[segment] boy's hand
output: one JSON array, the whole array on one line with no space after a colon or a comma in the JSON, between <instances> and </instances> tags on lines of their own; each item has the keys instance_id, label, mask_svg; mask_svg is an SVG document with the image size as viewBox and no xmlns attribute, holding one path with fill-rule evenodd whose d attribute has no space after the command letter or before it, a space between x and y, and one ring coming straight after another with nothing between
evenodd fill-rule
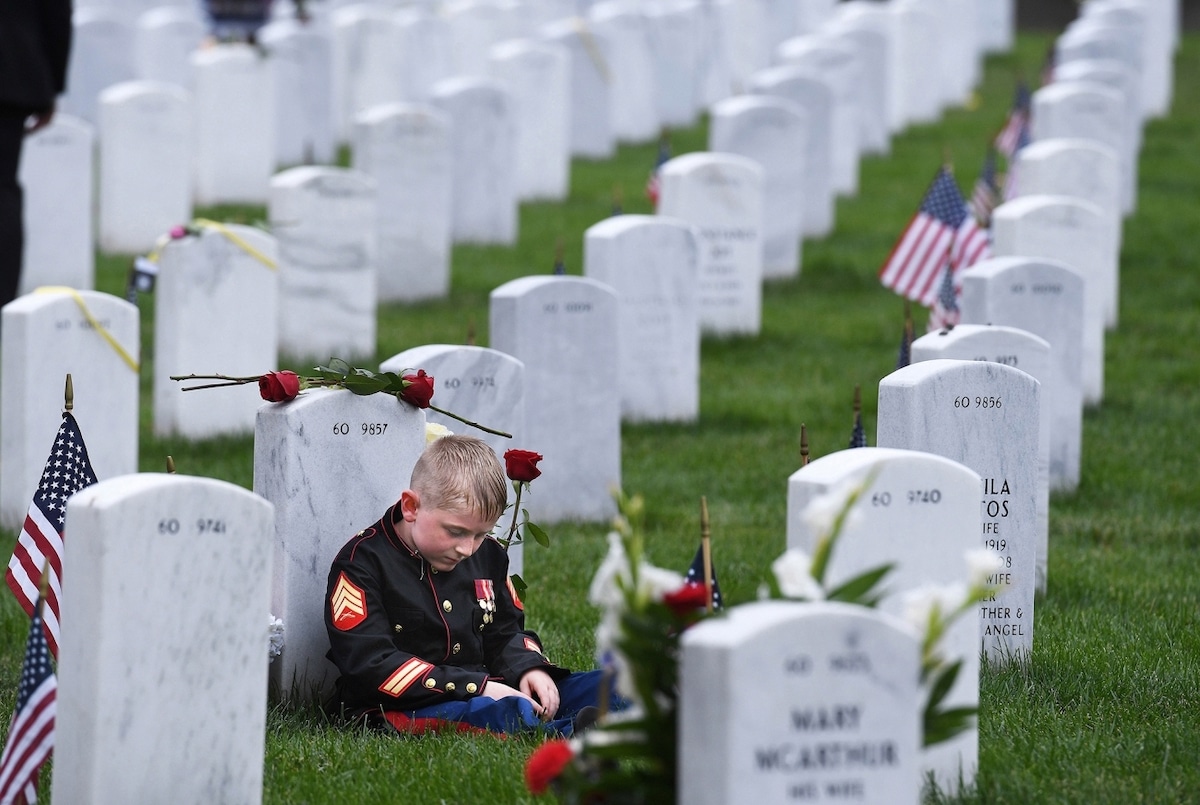
<instances>
[{"instance_id":1,"label":"boy's hand","mask_svg":"<svg viewBox=\"0 0 1200 805\"><path fill-rule=\"evenodd\" d=\"M535 668L525 673L519 683L520 691L540 703L543 709L542 718L548 720L554 717L559 707L560 701L560 695L557 686L551 677L544 670Z\"/></svg>"},{"instance_id":2,"label":"boy's hand","mask_svg":"<svg viewBox=\"0 0 1200 805\"><path fill-rule=\"evenodd\" d=\"M535 713L541 717L545 718L545 711L543 706L529 694L525 688L524 681L522 679L522 691L495 680L488 680L479 695L490 698L497 699L509 697L518 697L527 699L532 703Z\"/></svg>"}]
</instances>

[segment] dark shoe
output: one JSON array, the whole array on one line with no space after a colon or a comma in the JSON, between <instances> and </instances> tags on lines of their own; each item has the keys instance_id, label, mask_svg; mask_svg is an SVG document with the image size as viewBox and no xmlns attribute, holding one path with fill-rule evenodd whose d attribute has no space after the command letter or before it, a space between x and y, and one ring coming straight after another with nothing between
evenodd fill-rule
<instances>
[{"instance_id":1,"label":"dark shoe","mask_svg":"<svg viewBox=\"0 0 1200 805\"><path fill-rule=\"evenodd\" d=\"M595 725L601 716L601 711L596 706L585 706L578 711L575 715L572 722L572 731L573 735L578 735Z\"/></svg>"}]
</instances>

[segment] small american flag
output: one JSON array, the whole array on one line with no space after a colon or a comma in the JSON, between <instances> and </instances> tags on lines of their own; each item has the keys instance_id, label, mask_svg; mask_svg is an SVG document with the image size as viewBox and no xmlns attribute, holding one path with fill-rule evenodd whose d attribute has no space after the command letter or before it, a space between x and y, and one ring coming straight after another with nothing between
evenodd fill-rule
<instances>
[{"instance_id":1,"label":"small american flag","mask_svg":"<svg viewBox=\"0 0 1200 805\"><path fill-rule=\"evenodd\" d=\"M960 291L955 282L955 273L949 264L943 274L942 279L939 285L939 292L932 309L928 325L929 332L952 328L961 321L961 313L957 300Z\"/></svg>"},{"instance_id":2,"label":"small american flag","mask_svg":"<svg viewBox=\"0 0 1200 805\"><path fill-rule=\"evenodd\" d=\"M660 141L655 165L648 179L645 191L647 197L656 208L658 203L661 191L661 179L660 175L662 166L671 158L669 138L664 134Z\"/></svg>"},{"instance_id":3,"label":"small american flag","mask_svg":"<svg viewBox=\"0 0 1200 805\"><path fill-rule=\"evenodd\" d=\"M905 367L911 364L911 348L914 336L913 322L908 310L906 301L905 318L903 332L896 365L897 370Z\"/></svg>"},{"instance_id":4,"label":"small american flag","mask_svg":"<svg viewBox=\"0 0 1200 805\"><path fill-rule=\"evenodd\" d=\"M1029 141L1028 127L1030 122L1032 100L1029 89L1024 82L1019 82L1016 89L1012 108L1004 126L997 135L994 141L995 149L1010 159L1017 150ZM1020 142L1024 136L1024 143Z\"/></svg>"},{"instance_id":5,"label":"small american flag","mask_svg":"<svg viewBox=\"0 0 1200 805\"><path fill-rule=\"evenodd\" d=\"M996 173L996 154L994 149L989 148L986 155L983 168L974 188L969 202L976 220L981 226L986 227L990 226L991 216L993 210L1000 200L1000 190L997 184Z\"/></svg>"},{"instance_id":6,"label":"small american flag","mask_svg":"<svg viewBox=\"0 0 1200 805\"><path fill-rule=\"evenodd\" d=\"M848 445L849 449L867 447L867 439L860 411L856 411L854 417L854 423L851 437Z\"/></svg>"},{"instance_id":7,"label":"small american flag","mask_svg":"<svg viewBox=\"0 0 1200 805\"><path fill-rule=\"evenodd\" d=\"M3 752L0 756L0 805L15 803L36 803L38 776L40 768L53 752L56 709L56 678L52 670L40 609L41 601L39 597L31 622L15 710Z\"/></svg>"},{"instance_id":8,"label":"small american flag","mask_svg":"<svg viewBox=\"0 0 1200 805\"><path fill-rule=\"evenodd\" d=\"M698 549L685 577L685 581L701 584L705 583L704 568L703 543ZM722 599L717 579L716 569L712 566L712 602L714 611L722 608Z\"/></svg>"},{"instance_id":9,"label":"small american flag","mask_svg":"<svg viewBox=\"0 0 1200 805\"><path fill-rule=\"evenodd\" d=\"M879 274L881 284L912 300L930 307L936 298L938 288L937 283L947 262L959 267L964 267L984 258L989 253L987 232L979 226L971 214L948 168L941 167L922 200L920 207L897 242Z\"/></svg>"},{"instance_id":10,"label":"small american flag","mask_svg":"<svg viewBox=\"0 0 1200 805\"><path fill-rule=\"evenodd\" d=\"M57 657L59 630L63 537L66 504L70 495L97 482L78 424L72 414L66 411L6 571L6 582L27 614L34 616L39 593L38 579L45 564L49 564L49 582L44 619L46 635L51 652Z\"/></svg>"}]
</instances>

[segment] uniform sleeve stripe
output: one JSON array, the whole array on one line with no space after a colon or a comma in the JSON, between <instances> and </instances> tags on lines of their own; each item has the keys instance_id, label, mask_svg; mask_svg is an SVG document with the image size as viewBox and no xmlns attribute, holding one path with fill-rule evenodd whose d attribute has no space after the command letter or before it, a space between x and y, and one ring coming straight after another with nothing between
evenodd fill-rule
<instances>
[{"instance_id":1,"label":"uniform sleeve stripe","mask_svg":"<svg viewBox=\"0 0 1200 805\"><path fill-rule=\"evenodd\" d=\"M380 691L397 698L403 694L411 685L428 672L433 666L429 663L414 657L404 663L379 687Z\"/></svg>"}]
</instances>

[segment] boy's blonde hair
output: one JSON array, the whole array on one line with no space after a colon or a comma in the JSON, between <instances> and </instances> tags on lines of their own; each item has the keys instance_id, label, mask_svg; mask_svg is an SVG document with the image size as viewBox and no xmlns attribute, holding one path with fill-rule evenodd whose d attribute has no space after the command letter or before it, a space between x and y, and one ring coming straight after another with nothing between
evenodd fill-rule
<instances>
[{"instance_id":1,"label":"boy's blonde hair","mask_svg":"<svg viewBox=\"0 0 1200 805\"><path fill-rule=\"evenodd\" d=\"M420 495L421 505L463 514L477 515L486 520L499 520L507 504L507 478L493 449L479 438L459 435L447 435L429 444L419 458L412 472L410 487Z\"/></svg>"}]
</instances>

